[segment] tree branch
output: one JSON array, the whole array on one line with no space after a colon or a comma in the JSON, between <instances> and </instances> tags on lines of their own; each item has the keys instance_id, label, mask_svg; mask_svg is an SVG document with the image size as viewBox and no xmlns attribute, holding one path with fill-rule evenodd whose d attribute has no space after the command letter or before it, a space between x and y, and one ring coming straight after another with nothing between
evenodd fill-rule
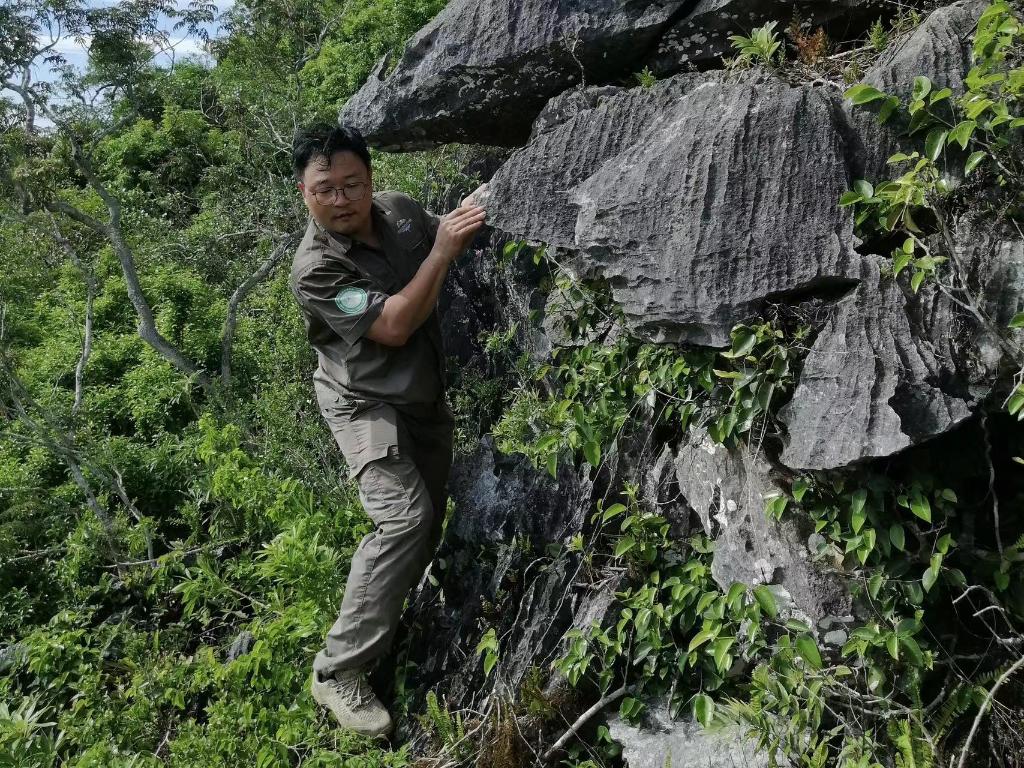
<instances>
[{"instance_id":1,"label":"tree branch","mask_svg":"<svg viewBox=\"0 0 1024 768\"><path fill-rule=\"evenodd\" d=\"M623 686L603 697L581 715L577 719L563 735L555 742L553 746L544 753L543 758L545 762L550 761L587 722L607 705L626 695L628 688Z\"/></svg>"},{"instance_id":2,"label":"tree branch","mask_svg":"<svg viewBox=\"0 0 1024 768\"><path fill-rule=\"evenodd\" d=\"M296 230L286 235L280 240L257 270L239 285L233 293L228 303L227 314L221 336L221 379L225 389L230 385L231 375L231 355L237 320L238 307L257 285L269 276L293 242L302 234L302 230Z\"/></svg>"}]
</instances>

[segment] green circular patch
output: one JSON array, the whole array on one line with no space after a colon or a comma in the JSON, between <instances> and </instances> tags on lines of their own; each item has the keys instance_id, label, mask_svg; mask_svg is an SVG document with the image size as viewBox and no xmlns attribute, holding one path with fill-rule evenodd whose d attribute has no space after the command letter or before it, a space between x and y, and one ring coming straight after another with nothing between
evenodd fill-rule
<instances>
[{"instance_id":1,"label":"green circular patch","mask_svg":"<svg viewBox=\"0 0 1024 768\"><path fill-rule=\"evenodd\" d=\"M367 294L364 289L356 287L348 287L339 292L335 299L335 303L340 310L346 314L357 314L361 312L366 308L368 300Z\"/></svg>"}]
</instances>

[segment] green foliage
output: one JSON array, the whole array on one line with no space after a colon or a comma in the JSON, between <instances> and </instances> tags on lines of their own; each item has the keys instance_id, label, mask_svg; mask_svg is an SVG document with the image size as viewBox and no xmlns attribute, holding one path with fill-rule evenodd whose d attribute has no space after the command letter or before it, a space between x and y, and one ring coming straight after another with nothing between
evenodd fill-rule
<instances>
[{"instance_id":1,"label":"green foliage","mask_svg":"<svg viewBox=\"0 0 1024 768\"><path fill-rule=\"evenodd\" d=\"M792 386L796 346L807 336L808 328L800 327L790 337L769 321L734 327L730 348L717 353L706 348L684 349L644 342L626 330L605 286L584 284L560 272L553 282L558 297L548 306L560 320L569 345L555 349L552 362L537 367L531 376L536 386L518 388L493 430L497 446L505 453L520 452L555 477L559 463L568 455L581 455L591 466L598 467L604 454L614 445L628 420L642 409L655 421L682 431L703 427L717 443L729 444L769 420L772 407ZM622 330L613 344L601 341L614 326Z\"/></svg>"},{"instance_id":2,"label":"green foliage","mask_svg":"<svg viewBox=\"0 0 1024 768\"><path fill-rule=\"evenodd\" d=\"M494 627L490 628L484 634L476 648L476 654L478 657L483 656L483 668L485 676L489 676L493 668L497 663L499 659L499 646Z\"/></svg>"},{"instance_id":3,"label":"green foliage","mask_svg":"<svg viewBox=\"0 0 1024 768\"><path fill-rule=\"evenodd\" d=\"M464 761L469 757L471 748L467 739L461 713L456 712L453 717L446 707L441 705L435 692L431 690L426 695L426 713L420 718L423 726L429 730L438 745L444 750L448 752L457 763Z\"/></svg>"},{"instance_id":4,"label":"green foliage","mask_svg":"<svg viewBox=\"0 0 1024 768\"><path fill-rule=\"evenodd\" d=\"M740 35L731 35L729 39L731 44L736 51L739 62L746 65L757 64L762 64L770 67L781 62L784 52L781 48L781 40L774 30L778 23L773 21L754 29L749 37Z\"/></svg>"},{"instance_id":5,"label":"green foliage","mask_svg":"<svg viewBox=\"0 0 1024 768\"><path fill-rule=\"evenodd\" d=\"M893 276L911 266L910 288L916 293L926 278L937 276L937 268L949 259L954 247L947 237L945 221L963 178L970 177L980 165L1003 196L1006 215L1012 218L1021 215L1024 163L1019 132L1024 122L1019 113L1024 87L1024 68L1018 64L1022 47L1020 22L1009 3L998 0L983 10L972 44L972 68L964 81L964 93L956 98L951 88L938 88L924 75L914 78L911 96L906 102L863 82L848 89L845 96L855 105L876 105L878 122L899 125L908 136L918 138L919 150L895 153L887 162L894 167L907 168L900 176L873 184L862 179L855 182L854 189L842 195L840 206L852 208L858 235L880 238L899 235L900 243L891 253ZM929 243L929 235L937 231L943 236L938 247ZM952 173L946 170L954 161L962 171Z\"/></svg>"},{"instance_id":6,"label":"green foliage","mask_svg":"<svg viewBox=\"0 0 1024 768\"><path fill-rule=\"evenodd\" d=\"M656 77L649 67L645 66L643 70L635 74L638 83L641 87L648 88L652 87L657 81Z\"/></svg>"}]
</instances>

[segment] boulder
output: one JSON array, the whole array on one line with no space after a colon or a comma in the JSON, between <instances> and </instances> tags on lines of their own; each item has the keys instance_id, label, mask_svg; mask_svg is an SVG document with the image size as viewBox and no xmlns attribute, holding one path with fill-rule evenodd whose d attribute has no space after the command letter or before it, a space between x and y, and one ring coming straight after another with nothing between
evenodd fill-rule
<instances>
[{"instance_id":1,"label":"boulder","mask_svg":"<svg viewBox=\"0 0 1024 768\"><path fill-rule=\"evenodd\" d=\"M577 253L574 267L582 274L606 277L631 329L653 340L725 346L732 326L758 312L766 300L854 281L859 270L850 214L835 204L848 186L844 141L836 121L841 112L836 95L808 86L792 88L776 80L724 82L720 75L689 75L600 97L595 108L583 108L558 125L546 125L497 172L490 185L494 225L502 230Z\"/></svg>"},{"instance_id":2,"label":"boulder","mask_svg":"<svg viewBox=\"0 0 1024 768\"><path fill-rule=\"evenodd\" d=\"M912 325L903 283L882 272L879 261L863 260L859 286L836 304L834 313L813 343L790 402L778 414L789 433L781 458L787 466L804 469L833 469L871 458L889 456L927 438L941 433L970 417L973 397L949 358L936 354L936 347L949 337L942 332L952 322L951 307L940 313L941 321L933 325L935 337Z\"/></svg>"},{"instance_id":3,"label":"boulder","mask_svg":"<svg viewBox=\"0 0 1024 768\"><path fill-rule=\"evenodd\" d=\"M362 88L346 102L339 119L359 127L368 141L382 149L422 149L450 142L482 143L509 146L521 145L528 137L532 122L549 98L581 82L602 83L631 73L655 44L661 32L687 3L682 0L622 3L605 0L530 0L526 2L481 3L470 0L455 0L411 39L394 70L385 76L389 62L383 58Z\"/></svg>"},{"instance_id":4,"label":"boulder","mask_svg":"<svg viewBox=\"0 0 1024 768\"><path fill-rule=\"evenodd\" d=\"M986 0L962 0L951 5L938 8L904 39L889 47L861 80L887 94L896 96L906 101L911 94L915 77L926 76L933 82L935 90L948 87L958 96L964 92L963 82L971 65L971 34L981 13L988 4ZM877 106L852 106L847 101L846 109L850 117L855 148L851 155L851 169L855 177L876 180L893 177L893 170L885 161L896 152L906 150L910 144L904 134L906 125L894 119L883 127L876 123ZM964 166L961 162L949 170L957 172Z\"/></svg>"}]
</instances>

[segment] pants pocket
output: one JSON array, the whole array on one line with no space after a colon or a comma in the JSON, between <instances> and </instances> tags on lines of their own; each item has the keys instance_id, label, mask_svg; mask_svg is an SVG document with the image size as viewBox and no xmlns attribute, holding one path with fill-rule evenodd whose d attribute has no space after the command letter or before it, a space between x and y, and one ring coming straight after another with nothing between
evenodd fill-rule
<instances>
[{"instance_id":1,"label":"pants pocket","mask_svg":"<svg viewBox=\"0 0 1024 768\"><path fill-rule=\"evenodd\" d=\"M397 449L399 443L397 413L392 406L382 403L375 403L369 407L356 409L352 415L331 424L336 440L346 460L351 478L356 478L369 462L386 457L392 447Z\"/></svg>"}]
</instances>

